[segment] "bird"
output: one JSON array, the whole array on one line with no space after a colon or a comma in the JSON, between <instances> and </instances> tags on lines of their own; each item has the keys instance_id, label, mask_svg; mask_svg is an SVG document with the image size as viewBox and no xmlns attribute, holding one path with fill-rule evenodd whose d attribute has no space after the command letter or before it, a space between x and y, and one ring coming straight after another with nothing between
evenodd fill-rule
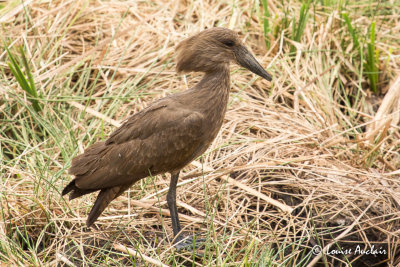
<instances>
[{"instance_id":1,"label":"bird","mask_svg":"<svg viewBox=\"0 0 400 267\"><path fill-rule=\"evenodd\" d=\"M198 72L203 73L202 79L192 88L165 97L155 101L140 111L131 116L104 141L97 142L90 146L81 154L72 159L71 166L68 173L75 177L62 191L62 196L69 194L70 200L99 191L95 202L88 216L86 223L87 227L91 227L108 205L136 182L146 177L166 173L171 174L169 189L166 197L171 218L174 238L173 245L178 248L184 247L192 244L192 240L181 232L181 227L176 202L176 188L180 172L183 168L206 151L219 132L226 112L230 89L230 63L234 62L267 80L271 81L272 77L260 64L244 45L235 31L221 27L214 27L202 31L180 42L175 49L176 55L176 69L178 73Z\"/></svg>"}]
</instances>

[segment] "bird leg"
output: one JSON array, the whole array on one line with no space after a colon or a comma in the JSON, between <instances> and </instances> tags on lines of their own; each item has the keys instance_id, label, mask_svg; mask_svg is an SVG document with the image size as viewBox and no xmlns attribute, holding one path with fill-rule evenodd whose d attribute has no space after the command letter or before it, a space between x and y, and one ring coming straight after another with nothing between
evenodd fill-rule
<instances>
[{"instance_id":1,"label":"bird leg","mask_svg":"<svg viewBox=\"0 0 400 267\"><path fill-rule=\"evenodd\" d=\"M173 243L179 242L181 238L177 235L179 234L181 230L179 218L177 210L176 201L176 188L179 175L179 171L175 173L171 173L171 178L169 190L167 196L167 201L170 212L171 219L172 221L173 233L175 238L175 242Z\"/></svg>"},{"instance_id":2,"label":"bird leg","mask_svg":"<svg viewBox=\"0 0 400 267\"><path fill-rule=\"evenodd\" d=\"M169 190L167 196L167 201L171 217L174 237L174 246L179 250L183 248L188 248L188 249L192 248L193 244L193 235L185 238L181 232L181 228L177 209L176 200L176 188L179 175L180 171L177 172L171 173L171 178ZM195 247L197 247L200 242L204 241L204 239L196 239L195 242Z\"/></svg>"}]
</instances>

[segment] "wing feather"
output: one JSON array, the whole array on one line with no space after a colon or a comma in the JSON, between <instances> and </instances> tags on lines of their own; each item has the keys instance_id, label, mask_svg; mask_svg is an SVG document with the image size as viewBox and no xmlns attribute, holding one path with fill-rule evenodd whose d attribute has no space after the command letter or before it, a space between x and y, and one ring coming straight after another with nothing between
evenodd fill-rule
<instances>
[{"instance_id":1,"label":"wing feather","mask_svg":"<svg viewBox=\"0 0 400 267\"><path fill-rule=\"evenodd\" d=\"M97 143L87 149L85 153L75 158L70 169L70 173L76 175L76 186L81 189L99 189L128 184L132 184L136 181L149 175L149 171L153 175L181 168L198 156L202 144L204 117L201 113L174 105L161 103L140 112L129 119L109 137L108 141Z\"/></svg>"}]
</instances>

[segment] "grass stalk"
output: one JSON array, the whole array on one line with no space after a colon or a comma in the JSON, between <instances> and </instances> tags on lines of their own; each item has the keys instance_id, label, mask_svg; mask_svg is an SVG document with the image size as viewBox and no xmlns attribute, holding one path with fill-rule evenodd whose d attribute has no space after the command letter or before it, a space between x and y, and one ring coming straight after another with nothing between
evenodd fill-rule
<instances>
[{"instance_id":1,"label":"grass stalk","mask_svg":"<svg viewBox=\"0 0 400 267\"><path fill-rule=\"evenodd\" d=\"M302 3L300 10L299 17L299 19L297 23L295 17L293 17L292 22L292 40L296 42L300 42L304 32L308 18L309 11L311 0L307 0ZM295 53L296 49L296 46L292 45L290 51L291 53Z\"/></svg>"},{"instance_id":2,"label":"grass stalk","mask_svg":"<svg viewBox=\"0 0 400 267\"><path fill-rule=\"evenodd\" d=\"M270 13L268 7L268 0L262 0L262 6L264 11L263 14L262 18L263 26L264 40L267 47L268 48L270 48L270 43L268 35L271 31L270 24Z\"/></svg>"},{"instance_id":3,"label":"grass stalk","mask_svg":"<svg viewBox=\"0 0 400 267\"><path fill-rule=\"evenodd\" d=\"M371 90L376 94L378 94L378 86L379 70L378 66L379 62L379 51L380 50L376 49L375 42L375 21L371 23L370 30L370 40L367 44L367 59L365 63L365 67L367 76L368 76Z\"/></svg>"},{"instance_id":4,"label":"grass stalk","mask_svg":"<svg viewBox=\"0 0 400 267\"><path fill-rule=\"evenodd\" d=\"M10 62L7 63L11 71L17 82L24 91L28 94L28 98L32 104L35 111L37 112L41 111L42 108L38 100L39 100L37 91L33 77L32 73L29 66L28 61L25 55L24 51L22 47L19 48L21 59L18 61L22 61L22 64L24 67L26 75L23 72L21 67L16 58L10 51L7 45L5 46Z\"/></svg>"}]
</instances>

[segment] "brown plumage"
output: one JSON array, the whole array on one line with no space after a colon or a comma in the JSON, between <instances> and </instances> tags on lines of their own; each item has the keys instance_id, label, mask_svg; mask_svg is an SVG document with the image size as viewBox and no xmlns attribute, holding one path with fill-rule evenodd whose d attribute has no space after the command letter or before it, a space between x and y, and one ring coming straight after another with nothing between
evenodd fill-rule
<instances>
[{"instance_id":1,"label":"brown plumage","mask_svg":"<svg viewBox=\"0 0 400 267\"><path fill-rule=\"evenodd\" d=\"M177 241L183 238L179 234L180 228L175 199L176 185L180 170L197 157L204 153L216 136L222 124L228 101L230 85L229 63L233 61L266 79L271 80L269 75L254 58L242 44L235 32L224 28L212 28L201 32L181 42L177 47L177 72L204 72L204 77L196 86L188 90L160 99L141 111L133 115L104 142L98 142L91 146L82 154L73 159L69 173L76 177L63 189L62 195L70 193L70 200L99 190L100 192L87 220L87 226L91 226L112 200L119 196L133 184L139 180L148 176L167 172L171 173L171 183L167 198L172 219L174 234Z\"/></svg>"}]
</instances>

